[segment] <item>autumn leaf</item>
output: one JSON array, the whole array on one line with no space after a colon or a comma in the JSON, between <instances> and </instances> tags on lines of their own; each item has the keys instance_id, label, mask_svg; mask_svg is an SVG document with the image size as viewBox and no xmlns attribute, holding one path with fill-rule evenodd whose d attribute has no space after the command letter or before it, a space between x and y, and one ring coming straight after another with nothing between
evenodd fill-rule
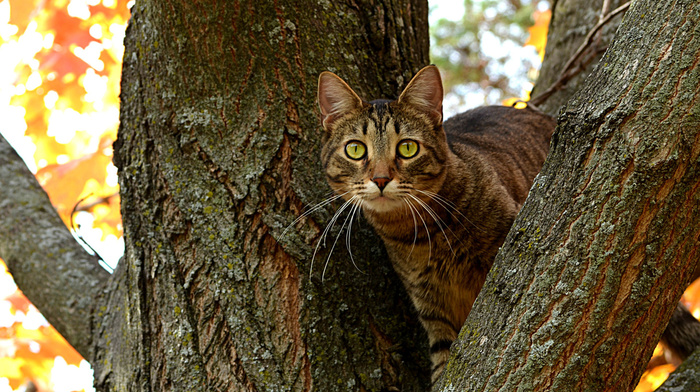
<instances>
[{"instance_id":1,"label":"autumn leaf","mask_svg":"<svg viewBox=\"0 0 700 392\"><path fill-rule=\"evenodd\" d=\"M95 152L61 165L49 165L35 174L39 182L49 195L53 204L68 227L71 227L70 216L74 207L80 199L100 188L99 184L104 183L106 175L106 168L112 157L105 156L102 152Z\"/></svg>"},{"instance_id":2,"label":"autumn leaf","mask_svg":"<svg viewBox=\"0 0 700 392\"><path fill-rule=\"evenodd\" d=\"M23 31L34 18L34 14L38 13L40 9L37 7L44 1L40 0L23 0L19 1L14 1L10 2L10 18L9 22L14 25L17 26L19 31Z\"/></svg>"},{"instance_id":3,"label":"autumn leaf","mask_svg":"<svg viewBox=\"0 0 700 392\"><path fill-rule=\"evenodd\" d=\"M529 36L525 44L534 46L538 52L542 61L543 59L546 45L548 28L551 17L551 10L547 10L542 12L538 11L534 11L533 18L535 22L528 30Z\"/></svg>"},{"instance_id":4,"label":"autumn leaf","mask_svg":"<svg viewBox=\"0 0 700 392\"><path fill-rule=\"evenodd\" d=\"M639 384L635 389L634 392L650 392L656 389L667 379L669 374L674 370L675 370L675 366L668 364L656 367L651 370L645 372L642 377Z\"/></svg>"},{"instance_id":5,"label":"autumn leaf","mask_svg":"<svg viewBox=\"0 0 700 392\"><path fill-rule=\"evenodd\" d=\"M19 358L0 357L0 369L2 369L2 377L8 378L10 385L11 389L16 389L21 386L24 381L24 374L22 368L26 363L25 359Z\"/></svg>"},{"instance_id":6,"label":"autumn leaf","mask_svg":"<svg viewBox=\"0 0 700 392\"><path fill-rule=\"evenodd\" d=\"M14 314L15 311L20 311L26 314L31 306L31 302L18 290L17 290L8 297L3 299L11 304L11 310Z\"/></svg>"},{"instance_id":7,"label":"autumn leaf","mask_svg":"<svg viewBox=\"0 0 700 392\"><path fill-rule=\"evenodd\" d=\"M8 327L0 327L0 377L7 377L12 387L17 388L30 380L39 381L48 385L50 380L50 374L56 356L62 356L68 364L79 365L83 358L51 325L41 325L36 328L27 328L17 315L20 311L25 317L31 313L38 313L21 291L17 290L2 300L10 302L9 313L18 320ZM0 258L0 275L5 276L9 274L3 261Z\"/></svg>"}]
</instances>

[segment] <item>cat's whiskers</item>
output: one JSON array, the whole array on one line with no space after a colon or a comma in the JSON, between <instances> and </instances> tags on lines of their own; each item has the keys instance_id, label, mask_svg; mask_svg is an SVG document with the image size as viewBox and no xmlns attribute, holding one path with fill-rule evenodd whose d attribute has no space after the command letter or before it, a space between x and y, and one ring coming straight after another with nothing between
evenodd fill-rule
<instances>
[{"instance_id":1,"label":"cat's whiskers","mask_svg":"<svg viewBox=\"0 0 700 392\"><path fill-rule=\"evenodd\" d=\"M281 238L284 238L287 232L290 229L303 218L322 208L347 194L351 192L349 191L336 195L335 195L323 200L315 205L310 209L303 213L290 224L284 230L281 235Z\"/></svg>"},{"instance_id":2,"label":"cat's whiskers","mask_svg":"<svg viewBox=\"0 0 700 392\"><path fill-rule=\"evenodd\" d=\"M436 224L442 233L450 249L454 256L456 256L456 254L449 240L449 239L444 230L443 227L447 227L450 232L454 235L455 234L445 223L429 205L415 196L410 194L408 196L414 199L420 206L424 208L429 215L433 218Z\"/></svg>"},{"instance_id":3,"label":"cat's whiskers","mask_svg":"<svg viewBox=\"0 0 700 392\"><path fill-rule=\"evenodd\" d=\"M414 224L414 238L412 246L410 251L406 259L407 260L409 260L412 253L415 247L415 244L417 240L417 221L412 207L406 199L402 197L402 199L408 207L410 212L411 212Z\"/></svg>"},{"instance_id":4,"label":"cat's whiskers","mask_svg":"<svg viewBox=\"0 0 700 392\"><path fill-rule=\"evenodd\" d=\"M432 253L432 246L431 242L430 231L429 231L426 223L422 216L417 209L417 207L413 205L410 201L410 200L404 198L404 199L408 204L411 209L416 213L421 220L426 231L427 236L429 245L428 264L429 266ZM409 194L406 195L416 200L418 200L416 198Z\"/></svg>"},{"instance_id":5,"label":"cat's whiskers","mask_svg":"<svg viewBox=\"0 0 700 392\"><path fill-rule=\"evenodd\" d=\"M348 228L346 232L346 247L349 253L351 261L354 267L361 273L366 274L361 270L359 268L355 262L354 258L352 254L350 243L351 235L352 223L356 213L360 210L363 202L362 198L358 198L358 202L354 204L354 205L350 213L350 219L348 224Z\"/></svg>"},{"instance_id":6,"label":"cat's whiskers","mask_svg":"<svg viewBox=\"0 0 700 392\"><path fill-rule=\"evenodd\" d=\"M350 211L341 225L327 257L322 273L322 283L325 279L325 274L331 257L339 238L342 233L343 229L348 221L351 217L354 210L357 205L351 202L357 198L357 195L356 195L346 202L353 205L352 206ZM325 239L324 241L324 247L325 245ZM352 259L352 253L351 256ZM351 225L351 220L350 223Z\"/></svg>"},{"instance_id":7,"label":"cat's whiskers","mask_svg":"<svg viewBox=\"0 0 700 392\"><path fill-rule=\"evenodd\" d=\"M315 258L322 241L325 248L326 244L326 240L327 234L332 228L339 217L342 213L349 205L354 204L351 202L359 196L355 195L345 202L342 206L336 211L324 230L316 245L312 258L309 275L312 276L313 272L313 267ZM328 263L326 260L326 264L324 267L324 274ZM332 254L333 249L331 249L328 260ZM323 274L322 276L322 282L323 280ZM333 247L335 246L335 241ZM337 243L337 236L336 241ZM342 226L341 229L342 232Z\"/></svg>"},{"instance_id":8,"label":"cat's whiskers","mask_svg":"<svg viewBox=\"0 0 700 392\"><path fill-rule=\"evenodd\" d=\"M454 203L442 196L434 192L428 191L424 191L419 189L415 189L416 191L426 195L444 208L446 212L450 214L456 222L458 222L464 229L468 231L467 227L463 224L461 220L454 216L450 210L454 211L462 217L470 224L479 231L483 232L484 230L475 224L468 218L456 207Z\"/></svg>"},{"instance_id":9,"label":"cat's whiskers","mask_svg":"<svg viewBox=\"0 0 700 392\"><path fill-rule=\"evenodd\" d=\"M415 217L416 213L422 221L428 237L429 243L429 249L428 266L430 261L432 248L431 243L430 232L425 221L419 212L416 206L415 206L406 199L407 196L417 201L421 207L422 207L433 217L434 221L437 217L431 213L432 209L428 210L430 207L426 205L422 201L411 194L411 191L416 190L410 182L403 182L399 184L398 189L402 192L399 195L407 204L411 210L414 222L414 240L410 254L415 246L415 243L417 239L417 222ZM454 255L454 252L446 235L445 237L447 242ZM441 224L436 221L438 227L442 230Z\"/></svg>"}]
</instances>

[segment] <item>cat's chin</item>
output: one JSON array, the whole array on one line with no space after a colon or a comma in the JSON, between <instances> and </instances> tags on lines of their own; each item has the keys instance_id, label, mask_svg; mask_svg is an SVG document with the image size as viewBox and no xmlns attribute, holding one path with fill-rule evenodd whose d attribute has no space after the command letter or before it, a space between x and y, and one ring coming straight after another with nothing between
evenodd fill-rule
<instances>
[{"instance_id":1,"label":"cat's chin","mask_svg":"<svg viewBox=\"0 0 700 392\"><path fill-rule=\"evenodd\" d=\"M370 200L366 200L363 204L363 209L368 210L374 213L378 213L380 214L393 212L400 208L405 207L405 204L400 200L391 198L384 196L379 196L375 198Z\"/></svg>"}]
</instances>

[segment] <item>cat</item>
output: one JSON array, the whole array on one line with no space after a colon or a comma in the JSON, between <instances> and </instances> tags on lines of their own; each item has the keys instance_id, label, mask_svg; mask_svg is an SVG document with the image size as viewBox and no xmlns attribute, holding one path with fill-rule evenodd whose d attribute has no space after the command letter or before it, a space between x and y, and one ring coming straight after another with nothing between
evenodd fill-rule
<instances>
[{"instance_id":1,"label":"cat","mask_svg":"<svg viewBox=\"0 0 700 392\"><path fill-rule=\"evenodd\" d=\"M412 300L429 340L433 382L440 376L449 355L449 349L467 316L484 282L493 260L547 155L550 139L556 124L553 118L530 107L521 109L499 106L482 107L459 114L442 123L443 88L439 72L435 66L428 66L419 71L396 100L363 101L341 78L330 72L324 72L319 76L318 98L324 135L321 159L328 182L337 195L353 206L351 215L359 208L383 240L391 262ZM700 344L700 324L686 308L678 304L661 339L667 349L667 360L677 363L687 358Z\"/></svg>"},{"instance_id":2,"label":"cat","mask_svg":"<svg viewBox=\"0 0 700 392\"><path fill-rule=\"evenodd\" d=\"M383 100L364 102L339 76L325 71L319 76L318 99L324 132L321 159L328 182L336 193L360 209L383 241L392 264L407 290L429 339L432 382L439 377L449 356L449 349L471 309L495 257L548 153L550 139L556 124L553 118L532 108L518 109L502 106L486 106L459 114L444 122L442 111L443 89L439 70L431 64L418 72L395 101Z\"/></svg>"}]
</instances>

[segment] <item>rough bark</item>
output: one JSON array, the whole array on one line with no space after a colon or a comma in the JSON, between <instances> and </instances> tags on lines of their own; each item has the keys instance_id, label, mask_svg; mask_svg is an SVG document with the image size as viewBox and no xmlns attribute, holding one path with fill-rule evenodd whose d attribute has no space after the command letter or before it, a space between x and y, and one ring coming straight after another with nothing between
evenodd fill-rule
<instances>
[{"instance_id":1,"label":"rough bark","mask_svg":"<svg viewBox=\"0 0 700 392\"><path fill-rule=\"evenodd\" d=\"M83 356L90 358L93 327L90 322L96 297L101 291L109 274L97 264L98 259L87 254L75 240L51 205L49 198L21 159L4 138L0 135L0 216L2 220L0 226L0 255L7 264L16 282L33 304L39 308L47 319L73 346Z\"/></svg>"},{"instance_id":2,"label":"rough bark","mask_svg":"<svg viewBox=\"0 0 700 392\"><path fill-rule=\"evenodd\" d=\"M360 273L354 268L342 243L334 250L323 282L320 277L338 226L315 257L314 274L310 275L314 245L338 204L319 210L284 233L285 228L308 207L324 199L329 192L318 161L320 133L315 97L318 74L327 68L340 74L369 99L395 96L416 70L428 63L427 6L425 1L357 2L302 1L246 2L173 0L165 1L137 1L127 33L122 86L121 124L114 159L119 169L126 248L110 288L93 364L99 390L201 390L272 391L425 390L429 379L424 336L380 243L365 226L353 229L352 248Z\"/></svg>"},{"instance_id":3,"label":"rough bark","mask_svg":"<svg viewBox=\"0 0 700 392\"><path fill-rule=\"evenodd\" d=\"M614 41L594 72L586 79L584 88L562 109L549 156L497 259L453 350L453 355L436 390L504 391L523 390L590 391L633 390L698 261L698 241L700 237L700 56L700 4L694 1L663 1L636 0L625 16Z\"/></svg>"}]
</instances>

